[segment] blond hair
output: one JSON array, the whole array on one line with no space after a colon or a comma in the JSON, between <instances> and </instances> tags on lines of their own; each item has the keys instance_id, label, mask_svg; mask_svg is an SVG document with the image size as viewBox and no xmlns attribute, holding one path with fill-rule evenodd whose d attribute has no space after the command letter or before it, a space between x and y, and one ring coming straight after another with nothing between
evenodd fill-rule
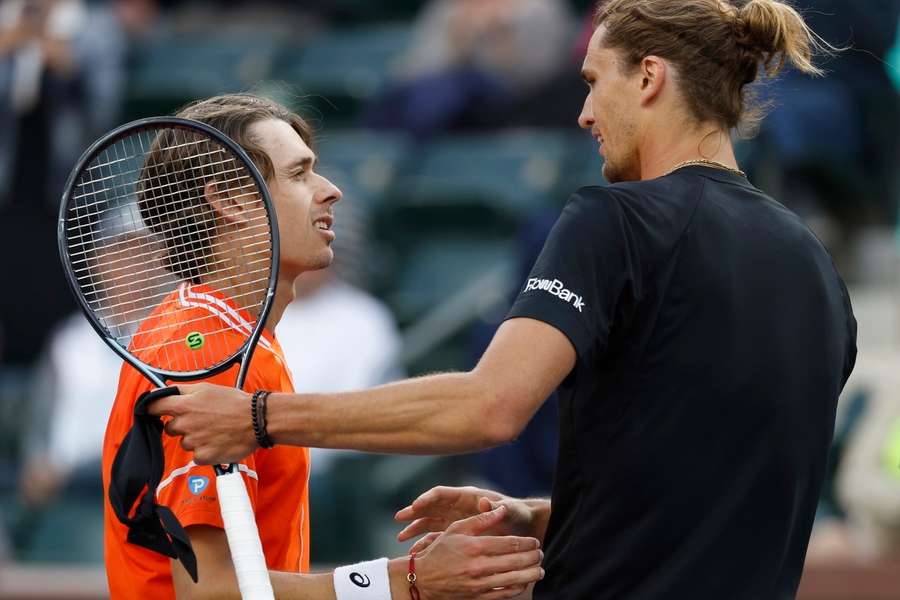
<instances>
[{"instance_id":1,"label":"blond hair","mask_svg":"<svg viewBox=\"0 0 900 600\"><path fill-rule=\"evenodd\" d=\"M786 3L778 0L750 0L736 5L725 0L602 0L598 6L594 25L606 28L600 44L623 52L622 70L634 69L646 56L655 55L672 62L677 67L681 91L694 117L701 122L715 122L727 128L752 129L763 117L763 109L755 104L747 86L757 80L761 67L771 76L777 75L789 61L798 71L817 76L824 74L813 62L814 54L834 49L815 34L796 10Z\"/></svg>"}]
</instances>

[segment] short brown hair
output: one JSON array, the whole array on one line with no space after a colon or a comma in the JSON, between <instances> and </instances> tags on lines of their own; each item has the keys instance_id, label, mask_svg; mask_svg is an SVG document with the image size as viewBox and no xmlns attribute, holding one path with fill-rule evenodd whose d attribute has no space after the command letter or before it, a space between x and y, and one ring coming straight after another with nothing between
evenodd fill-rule
<instances>
[{"instance_id":1,"label":"short brown hair","mask_svg":"<svg viewBox=\"0 0 900 600\"><path fill-rule=\"evenodd\" d=\"M714 121L730 129L737 127L752 128L762 119L763 111L748 93L747 86L756 80L761 66L771 75L776 75L789 61L802 72L814 75L824 74L812 62L813 53L824 49L824 44L806 24L802 16L787 3L776 0L752 0L733 3L726 0L600 0L594 22L595 27L604 26L606 30L601 42L604 46L623 51L623 70L634 68L647 56L655 55L670 61L678 67L680 87L693 116L700 122Z\"/></svg>"},{"instance_id":2,"label":"short brown hair","mask_svg":"<svg viewBox=\"0 0 900 600\"><path fill-rule=\"evenodd\" d=\"M198 179L214 180L224 167L213 146L204 137L182 130L169 129L162 132L152 142L137 185L137 197L142 218L147 226L164 240L167 251L164 261L167 269L179 277L197 283L206 270L206 259L210 251L214 232L215 212L205 198L203 185L197 185ZM278 102L252 94L231 94L217 96L190 104L177 112L176 116L201 122L214 127L241 146L267 181L275 175L272 160L248 129L257 122L273 119L287 122L309 147L313 147L313 130L302 118ZM177 211L172 211L172 198L177 198ZM250 176L242 167L239 177Z\"/></svg>"},{"instance_id":3,"label":"short brown hair","mask_svg":"<svg viewBox=\"0 0 900 600\"><path fill-rule=\"evenodd\" d=\"M270 158L255 139L249 133L249 127L257 122L272 119L284 121L290 125L310 148L314 150L314 132L307 122L285 106L273 100L254 94L230 94L217 96L189 104L178 111L176 116L205 123L219 130L242 147L247 153L265 179L269 180L274 175L274 169Z\"/></svg>"}]
</instances>

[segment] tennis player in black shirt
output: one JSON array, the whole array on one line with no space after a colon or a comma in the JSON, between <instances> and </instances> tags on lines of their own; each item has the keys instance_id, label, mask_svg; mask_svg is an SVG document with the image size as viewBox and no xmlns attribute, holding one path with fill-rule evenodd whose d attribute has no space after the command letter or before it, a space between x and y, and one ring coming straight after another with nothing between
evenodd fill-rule
<instances>
[{"instance_id":1,"label":"tennis player in black shirt","mask_svg":"<svg viewBox=\"0 0 900 600\"><path fill-rule=\"evenodd\" d=\"M270 396L267 433L278 443L403 453L443 453L475 450L513 440L553 388L560 389L560 450L552 502L513 500L485 490L435 488L397 516L412 522L401 537L442 530L450 522L503 503L510 507L504 532L527 533L544 539L546 577L533 590L539 599L788 599L796 593L823 478L838 397L854 365L856 328L847 291L826 249L796 216L750 183L735 161L729 133L757 117L747 90L763 66L773 72L786 63L813 76L821 74L812 62L816 39L793 8L774 0L731 3L721 0L612 0L601 3L582 74L590 89L578 122L597 139L609 187L582 188L571 197L512 309L477 367L471 372L433 375L354 393ZM202 384L181 387L182 395L160 400L153 410L175 417L166 428L203 462L233 462L256 448L248 394Z\"/></svg>"}]
</instances>

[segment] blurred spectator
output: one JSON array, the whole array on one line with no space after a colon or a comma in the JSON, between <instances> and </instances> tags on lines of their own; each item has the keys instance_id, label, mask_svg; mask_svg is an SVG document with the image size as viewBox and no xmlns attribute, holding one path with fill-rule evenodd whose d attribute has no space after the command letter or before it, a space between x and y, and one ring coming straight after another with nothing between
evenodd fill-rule
<instances>
[{"instance_id":1,"label":"blurred spectator","mask_svg":"<svg viewBox=\"0 0 900 600\"><path fill-rule=\"evenodd\" d=\"M5 134L0 147L0 190L11 202L54 207L66 176L74 161L88 142L117 122L124 86L125 37L117 18L108 5L87 5L79 0L6 0L0 7L0 114Z\"/></svg>"},{"instance_id":2,"label":"blurred spectator","mask_svg":"<svg viewBox=\"0 0 900 600\"><path fill-rule=\"evenodd\" d=\"M122 25L135 15L127 10L117 11L108 3L86 3L80 0L4 0L0 5L0 132L0 252L7 256L21 255L26 248L28 260L7 262L4 278L28 293L4 294L0 307L0 331L4 332L0 362L24 366L34 361L43 346L49 329L73 307L62 276L55 245L56 211L66 177L80 153L95 138L118 123L124 90L126 37ZM117 2L116 7L142 4L140 0Z\"/></svg>"},{"instance_id":3,"label":"blurred spectator","mask_svg":"<svg viewBox=\"0 0 900 600\"><path fill-rule=\"evenodd\" d=\"M401 341L391 312L379 301L365 292L342 281L331 268L304 274L295 281L296 299L287 307L278 327L277 334L295 379L294 384L298 391L329 392L364 388L394 380L404 375L399 363Z\"/></svg>"},{"instance_id":4,"label":"blurred spectator","mask_svg":"<svg viewBox=\"0 0 900 600\"><path fill-rule=\"evenodd\" d=\"M67 319L54 331L37 371L37 385L27 412L29 425L23 454L25 462L19 480L20 497L26 506L39 507L51 503L76 471L96 471L96 482L100 485L99 463L106 422L112 403L122 362L101 340L84 315L78 312Z\"/></svg>"},{"instance_id":5,"label":"blurred spectator","mask_svg":"<svg viewBox=\"0 0 900 600\"><path fill-rule=\"evenodd\" d=\"M401 340L394 318L386 306L363 290L347 282L345 278L358 272L360 252L364 245L360 207L347 204L339 207L336 222L335 263L326 270L305 273L295 281L295 300L286 308L276 332L298 392L332 392L367 388L403 377L404 373L400 360ZM311 452L310 492L313 560L324 563L361 559L369 553L381 551L376 540L376 520L384 517L372 497L380 482L375 474L377 465L404 458L372 456L356 452L313 448Z\"/></svg>"},{"instance_id":6,"label":"blurred spectator","mask_svg":"<svg viewBox=\"0 0 900 600\"><path fill-rule=\"evenodd\" d=\"M593 30L593 10L589 10L582 18L580 34L571 46L566 60L557 66L556 71L545 81L531 90L512 99L509 105L493 107L493 112L484 117L486 121L499 127L549 127L572 128L581 110L588 91L581 74L581 68Z\"/></svg>"},{"instance_id":7,"label":"blurred spectator","mask_svg":"<svg viewBox=\"0 0 900 600\"><path fill-rule=\"evenodd\" d=\"M843 0L817 0L807 3L810 10L805 12L809 25L826 40L837 47L850 46L825 62L830 76L814 80L791 72L760 91L774 103L772 113L764 124L760 141L769 152L763 162L774 161L778 166L776 181L761 181L763 186L780 192L802 216L812 220L836 219L842 228L875 224L893 224L896 219L896 167L900 157L900 96L892 85L885 66L890 48L896 38L900 3L896 0L873 0L850 11ZM755 170L772 173L772 168L763 166Z\"/></svg>"},{"instance_id":8,"label":"blurred spectator","mask_svg":"<svg viewBox=\"0 0 900 600\"><path fill-rule=\"evenodd\" d=\"M405 129L419 135L428 135L439 131L480 125L493 106L506 104L522 94L527 94L548 80L566 60L573 23L567 4L562 0L432 0L423 9L416 22L413 42L402 65L403 79L373 103L363 121L369 126Z\"/></svg>"}]
</instances>

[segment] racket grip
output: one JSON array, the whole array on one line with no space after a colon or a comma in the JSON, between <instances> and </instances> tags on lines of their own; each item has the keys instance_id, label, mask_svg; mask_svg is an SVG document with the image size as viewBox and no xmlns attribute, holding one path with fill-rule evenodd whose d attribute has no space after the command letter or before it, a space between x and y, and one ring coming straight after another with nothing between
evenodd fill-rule
<instances>
[{"instance_id":1,"label":"racket grip","mask_svg":"<svg viewBox=\"0 0 900 600\"><path fill-rule=\"evenodd\" d=\"M238 469L234 468L227 472L217 476L216 481L218 496L227 539L236 573L242 600L274 600L274 595L253 511L245 485Z\"/></svg>"}]
</instances>

